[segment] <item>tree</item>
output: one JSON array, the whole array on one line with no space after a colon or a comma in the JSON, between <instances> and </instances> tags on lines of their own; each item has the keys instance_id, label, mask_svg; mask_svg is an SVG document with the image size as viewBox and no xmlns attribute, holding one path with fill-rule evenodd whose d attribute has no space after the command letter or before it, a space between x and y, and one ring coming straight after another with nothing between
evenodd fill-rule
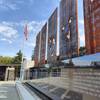
<instances>
[{"instance_id":1,"label":"tree","mask_svg":"<svg viewBox=\"0 0 100 100\"><path fill-rule=\"evenodd\" d=\"M0 56L0 64L12 64L13 61L13 57L6 57Z\"/></svg>"},{"instance_id":2,"label":"tree","mask_svg":"<svg viewBox=\"0 0 100 100\"><path fill-rule=\"evenodd\" d=\"M31 60L34 60L34 49L32 52Z\"/></svg>"},{"instance_id":3,"label":"tree","mask_svg":"<svg viewBox=\"0 0 100 100\"><path fill-rule=\"evenodd\" d=\"M83 47L80 47L79 52L80 50L80 56L82 56L86 54L86 49L83 45Z\"/></svg>"},{"instance_id":4,"label":"tree","mask_svg":"<svg viewBox=\"0 0 100 100\"><path fill-rule=\"evenodd\" d=\"M22 58L22 53L20 49L19 51L16 55L15 57L6 57L0 56L0 64L21 64Z\"/></svg>"},{"instance_id":5,"label":"tree","mask_svg":"<svg viewBox=\"0 0 100 100\"><path fill-rule=\"evenodd\" d=\"M20 49L19 51L14 58L13 63L16 64L21 64L22 58L22 53Z\"/></svg>"}]
</instances>

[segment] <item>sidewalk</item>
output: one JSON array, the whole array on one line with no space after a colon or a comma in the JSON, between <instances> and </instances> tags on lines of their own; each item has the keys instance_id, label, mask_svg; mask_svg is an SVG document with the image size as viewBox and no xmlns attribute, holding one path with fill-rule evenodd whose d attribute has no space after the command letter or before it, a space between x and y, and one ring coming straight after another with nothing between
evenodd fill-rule
<instances>
[{"instance_id":1,"label":"sidewalk","mask_svg":"<svg viewBox=\"0 0 100 100\"><path fill-rule=\"evenodd\" d=\"M42 93L43 93L52 99L49 100L83 100L82 96L83 98L82 94L71 90L69 90L59 87L53 85L40 82L38 83L39 82L34 83L36 82L32 83L34 82L28 82L28 84L29 84Z\"/></svg>"},{"instance_id":2,"label":"sidewalk","mask_svg":"<svg viewBox=\"0 0 100 100\"><path fill-rule=\"evenodd\" d=\"M20 100L19 97L19 96L15 87L15 83L13 82L0 82L0 100Z\"/></svg>"}]
</instances>

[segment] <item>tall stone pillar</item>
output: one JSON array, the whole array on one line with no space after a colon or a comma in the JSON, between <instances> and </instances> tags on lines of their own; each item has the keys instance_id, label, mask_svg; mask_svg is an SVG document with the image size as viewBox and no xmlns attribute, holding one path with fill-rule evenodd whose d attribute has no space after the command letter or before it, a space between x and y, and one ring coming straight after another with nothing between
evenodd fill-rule
<instances>
[{"instance_id":1,"label":"tall stone pillar","mask_svg":"<svg viewBox=\"0 0 100 100\"><path fill-rule=\"evenodd\" d=\"M9 66L6 70L5 81L13 81L15 78L15 68L9 68Z\"/></svg>"},{"instance_id":2,"label":"tall stone pillar","mask_svg":"<svg viewBox=\"0 0 100 100\"><path fill-rule=\"evenodd\" d=\"M8 75L8 68L10 67L6 68L5 77L5 81L7 81Z\"/></svg>"}]
</instances>

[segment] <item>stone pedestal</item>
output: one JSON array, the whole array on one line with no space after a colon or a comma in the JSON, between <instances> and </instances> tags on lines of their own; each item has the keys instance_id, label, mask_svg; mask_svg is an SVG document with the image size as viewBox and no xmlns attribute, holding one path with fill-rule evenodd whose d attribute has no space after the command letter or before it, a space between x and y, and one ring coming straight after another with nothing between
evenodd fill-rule
<instances>
[{"instance_id":1,"label":"stone pedestal","mask_svg":"<svg viewBox=\"0 0 100 100\"><path fill-rule=\"evenodd\" d=\"M15 68L9 68L9 66L6 70L5 79L5 81L13 81L15 78Z\"/></svg>"}]
</instances>

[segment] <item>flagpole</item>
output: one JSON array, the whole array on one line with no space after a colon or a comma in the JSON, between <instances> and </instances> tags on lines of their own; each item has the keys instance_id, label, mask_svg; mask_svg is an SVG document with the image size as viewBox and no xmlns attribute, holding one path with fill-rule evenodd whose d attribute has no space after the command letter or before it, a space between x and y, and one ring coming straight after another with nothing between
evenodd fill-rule
<instances>
[{"instance_id":1,"label":"flagpole","mask_svg":"<svg viewBox=\"0 0 100 100\"><path fill-rule=\"evenodd\" d=\"M23 81L24 79L24 68L23 64L24 52L24 47L25 39L23 35L22 46L22 56L21 63L20 76L20 80Z\"/></svg>"},{"instance_id":2,"label":"flagpole","mask_svg":"<svg viewBox=\"0 0 100 100\"><path fill-rule=\"evenodd\" d=\"M29 39L28 38L28 34L27 23L24 28L24 33L25 37L24 35L23 37L22 50L22 59L21 63L20 76L21 81L25 80L24 79L24 67L25 67L23 63L24 54L24 50L25 40Z\"/></svg>"}]
</instances>

